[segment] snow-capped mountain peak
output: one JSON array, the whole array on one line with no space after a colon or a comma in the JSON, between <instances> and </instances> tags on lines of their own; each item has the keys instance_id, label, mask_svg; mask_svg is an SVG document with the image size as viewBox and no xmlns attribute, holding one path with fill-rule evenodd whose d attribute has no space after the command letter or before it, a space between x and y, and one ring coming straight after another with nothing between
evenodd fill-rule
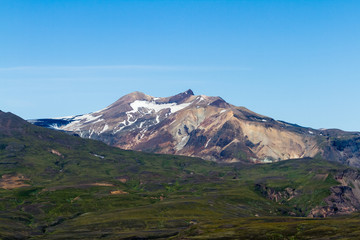
<instances>
[{"instance_id":1,"label":"snow-capped mountain peak","mask_svg":"<svg viewBox=\"0 0 360 240\"><path fill-rule=\"evenodd\" d=\"M337 136L345 133L334 132L330 130L319 130L302 127L273 119L253 112L243 107L237 107L228 103L222 98L203 95L195 95L190 89L174 96L166 97L153 97L140 92L134 92L124 96L112 104L105 108L92 113L68 117L31 120L34 124L76 134L84 138L92 138L120 148L171 154L178 154L201 157L208 160L223 161L269 162L294 158L312 157L319 153L325 155L329 158L336 155L342 161L348 161L353 165L360 164L360 154L347 156L346 152L338 153L331 144L327 149L326 136Z\"/></svg>"}]
</instances>

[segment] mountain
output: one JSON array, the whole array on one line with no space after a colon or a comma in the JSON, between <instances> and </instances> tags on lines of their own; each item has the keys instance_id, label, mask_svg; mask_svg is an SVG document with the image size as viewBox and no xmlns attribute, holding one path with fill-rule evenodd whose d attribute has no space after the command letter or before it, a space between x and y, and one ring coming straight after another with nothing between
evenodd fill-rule
<instances>
[{"instance_id":1,"label":"mountain","mask_svg":"<svg viewBox=\"0 0 360 240\"><path fill-rule=\"evenodd\" d=\"M296 159L269 164L218 163L190 157L147 153L125 150L109 146L101 142L70 135L62 132L33 125L13 114L0 112L0 239L200 239L358 239L359 233L360 215L356 212L360 210L360 174L359 170L319 158L321 157Z\"/></svg>"},{"instance_id":2,"label":"mountain","mask_svg":"<svg viewBox=\"0 0 360 240\"><path fill-rule=\"evenodd\" d=\"M133 92L121 98L106 108L99 111L87 114L68 117L30 120L35 125L47 127L76 134L84 138L89 138L102 141L109 145L125 149L139 150L147 152L173 154L200 157L204 159L222 162L234 162L238 161L259 163L316 156L318 154L331 161L337 161L352 166L360 167L360 132L346 132L334 129L328 129L318 130L276 120L253 112L243 107L238 107L230 104L219 97L212 97L201 95L196 96L189 90L174 96L163 98L153 97L140 92Z\"/></svg>"}]
</instances>

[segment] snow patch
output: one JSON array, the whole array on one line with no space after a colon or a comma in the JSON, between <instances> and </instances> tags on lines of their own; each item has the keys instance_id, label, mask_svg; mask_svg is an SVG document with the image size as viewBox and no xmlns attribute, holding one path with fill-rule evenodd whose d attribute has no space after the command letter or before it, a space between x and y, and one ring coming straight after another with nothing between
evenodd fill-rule
<instances>
[{"instance_id":1,"label":"snow patch","mask_svg":"<svg viewBox=\"0 0 360 240\"><path fill-rule=\"evenodd\" d=\"M143 129L140 131L141 135L139 139L142 139L147 131L147 128Z\"/></svg>"},{"instance_id":2,"label":"snow patch","mask_svg":"<svg viewBox=\"0 0 360 240\"><path fill-rule=\"evenodd\" d=\"M140 108L144 108L151 111L155 111L155 113L156 113L164 109L170 109L170 113L174 113L190 105L192 103L187 103L179 104L173 103L157 104L156 102L152 101L152 102L141 100L136 100L130 104L133 110L127 112L128 115L128 113L132 113L139 112L139 111Z\"/></svg>"},{"instance_id":3,"label":"snow patch","mask_svg":"<svg viewBox=\"0 0 360 240\"><path fill-rule=\"evenodd\" d=\"M84 120L86 122L84 123L90 122L96 120L102 116L103 115L94 116L90 114L84 114L86 115L82 115L74 118L74 121L80 121Z\"/></svg>"},{"instance_id":4,"label":"snow patch","mask_svg":"<svg viewBox=\"0 0 360 240\"><path fill-rule=\"evenodd\" d=\"M181 140L175 147L177 151L178 151L184 148L184 147L188 141L190 137L191 136L186 135L188 136L184 136Z\"/></svg>"},{"instance_id":5,"label":"snow patch","mask_svg":"<svg viewBox=\"0 0 360 240\"><path fill-rule=\"evenodd\" d=\"M109 129L109 126L106 124L105 124L102 131L98 134L100 134L104 132Z\"/></svg>"},{"instance_id":6,"label":"snow patch","mask_svg":"<svg viewBox=\"0 0 360 240\"><path fill-rule=\"evenodd\" d=\"M310 135L311 134L315 134L311 131L308 131Z\"/></svg>"},{"instance_id":7,"label":"snow patch","mask_svg":"<svg viewBox=\"0 0 360 240\"><path fill-rule=\"evenodd\" d=\"M90 135L89 136L89 140L91 138L94 132L94 129L92 129ZM89 130L90 132L90 129Z\"/></svg>"},{"instance_id":8,"label":"snow patch","mask_svg":"<svg viewBox=\"0 0 360 240\"><path fill-rule=\"evenodd\" d=\"M260 161L263 163L273 163L273 160L269 159L270 158L266 158Z\"/></svg>"},{"instance_id":9,"label":"snow patch","mask_svg":"<svg viewBox=\"0 0 360 240\"><path fill-rule=\"evenodd\" d=\"M159 104L154 101L138 100L133 101L135 102L130 103L132 110L126 112L127 118L127 119L120 123L118 128L119 129L114 130L113 132L114 134L120 131L124 128L136 123L139 118L144 116L145 115L153 113L158 113L160 111L164 109L170 109L170 113L168 113L164 116L168 117L171 114L176 112L190 105L192 103L185 103L181 104L171 103ZM160 115L156 114L155 123L156 124L160 123ZM138 128L142 128L145 122L141 122ZM137 114L138 112L141 116L137 118L136 112ZM122 124L123 124L123 126L119 126Z\"/></svg>"},{"instance_id":10,"label":"snow patch","mask_svg":"<svg viewBox=\"0 0 360 240\"><path fill-rule=\"evenodd\" d=\"M83 114L85 115L80 115L73 117L55 118L58 119L62 119L71 121L69 124L55 128L55 129L59 130L76 131L80 131L80 127L82 126L81 122L82 122L86 123L96 121L93 123L99 122L104 120L102 119L98 119L102 117L102 115L94 116L91 114ZM81 138L82 137L82 133L80 133Z\"/></svg>"},{"instance_id":11,"label":"snow patch","mask_svg":"<svg viewBox=\"0 0 360 240\"><path fill-rule=\"evenodd\" d=\"M211 139L211 137L206 143L204 148L207 148L208 145Z\"/></svg>"},{"instance_id":12,"label":"snow patch","mask_svg":"<svg viewBox=\"0 0 360 240\"><path fill-rule=\"evenodd\" d=\"M156 123L159 123L160 122L159 117L161 116L157 115L156 118Z\"/></svg>"},{"instance_id":13,"label":"snow patch","mask_svg":"<svg viewBox=\"0 0 360 240\"><path fill-rule=\"evenodd\" d=\"M152 124L156 124L160 123L162 117L167 117L172 114L185 108L192 104L194 102L180 104L174 103L157 103L154 101L161 98L153 98L153 101L140 100L136 100L129 104L132 110L125 112L126 116L125 120L119 123L119 125L113 129L112 128L112 133L115 134L120 131L127 127L132 125L138 121L142 117L149 114L154 114L155 120ZM69 123L61 126L57 124L54 124L50 127L57 130L76 131L82 137L84 134L91 138L92 134L100 134L111 129L110 128L102 117L103 116L100 112L110 108L110 106L96 112L82 115L70 116L58 118L53 119L59 119L68 120ZM90 123L91 124L95 124L103 122L103 128L101 125L95 130L92 126L85 134L81 130L82 126ZM157 114L164 109L170 109L165 115ZM139 128L143 128L147 121L139 122Z\"/></svg>"},{"instance_id":14,"label":"snow patch","mask_svg":"<svg viewBox=\"0 0 360 240\"><path fill-rule=\"evenodd\" d=\"M80 125L81 127L80 121L74 121L66 125L61 127L61 129L69 131L80 131ZM80 136L82 137L81 133Z\"/></svg>"},{"instance_id":15,"label":"snow patch","mask_svg":"<svg viewBox=\"0 0 360 240\"><path fill-rule=\"evenodd\" d=\"M75 116L71 116L59 117L51 118L54 119L69 120L70 120L78 116L78 115Z\"/></svg>"},{"instance_id":16,"label":"snow patch","mask_svg":"<svg viewBox=\"0 0 360 240\"><path fill-rule=\"evenodd\" d=\"M205 101L205 100L203 96L199 96L195 99L199 101L197 102Z\"/></svg>"},{"instance_id":17,"label":"snow patch","mask_svg":"<svg viewBox=\"0 0 360 240\"><path fill-rule=\"evenodd\" d=\"M226 109L223 110L222 111L221 109L220 114L223 113L227 111Z\"/></svg>"},{"instance_id":18,"label":"snow patch","mask_svg":"<svg viewBox=\"0 0 360 240\"><path fill-rule=\"evenodd\" d=\"M115 134L120 131L127 126L121 126L123 127L119 127L119 129L113 131L113 134Z\"/></svg>"},{"instance_id":19,"label":"snow patch","mask_svg":"<svg viewBox=\"0 0 360 240\"><path fill-rule=\"evenodd\" d=\"M57 125L59 124L53 124L49 126L51 128L55 130L62 130L62 128Z\"/></svg>"},{"instance_id":20,"label":"snow patch","mask_svg":"<svg viewBox=\"0 0 360 240\"><path fill-rule=\"evenodd\" d=\"M126 124L126 120L125 120L121 122L120 122L118 126L114 128L113 134L115 134L120 131L127 126ZM120 128L120 125L124 125L122 126ZM116 130L114 129L119 128Z\"/></svg>"},{"instance_id":21,"label":"snow patch","mask_svg":"<svg viewBox=\"0 0 360 240\"><path fill-rule=\"evenodd\" d=\"M94 122L92 123L94 124L105 120L103 119L99 119Z\"/></svg>"}]
</instances>

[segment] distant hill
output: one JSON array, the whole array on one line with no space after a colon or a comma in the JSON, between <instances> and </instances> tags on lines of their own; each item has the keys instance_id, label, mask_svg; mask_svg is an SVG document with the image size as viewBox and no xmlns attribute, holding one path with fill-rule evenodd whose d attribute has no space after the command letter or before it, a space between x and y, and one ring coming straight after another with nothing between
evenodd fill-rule
<instances>
[{"instance_id":1,"label":"distant hill","mask_svg":"<svg viewBox=\"0 0 360 240\"><path fill-rule=\"evenodd\" d=\"M256 165L240 163L222 164L195 158L181 156L153 154L123 150L109 146L101 142L69 135L61 132L32 125L12 114L0 112L0 239L7 239L165 239L225 239L312 239L340 237L357 240L360 217L356 213L360 208L360 174L358 170L317 158L307 158Z\"/></svg>"},{"instance_id":2,"label":"distant hill","mask_svg":"<svg viewBox=\"0 0 360 240\"><path fill-rule=\"evenodd\" d=\"M360 132L346 132L334 129L318 130L276 120L253 112L243 107L238 107L230 104L219 97L212 97L201 95L196 96L189 90L171 97L161 98L153 97L140 92L135 92L124 96L114 103L103 109L93 113L69 117L29 120L36 125L73 133L85 138L100 140L109 145L125 149L139 150L149 152L192 156L220 162L245 162L260 163L308 157L313 157L319 154L329 161L334 161L353 166L360 167Z\"/></svg>"}]
</instances>

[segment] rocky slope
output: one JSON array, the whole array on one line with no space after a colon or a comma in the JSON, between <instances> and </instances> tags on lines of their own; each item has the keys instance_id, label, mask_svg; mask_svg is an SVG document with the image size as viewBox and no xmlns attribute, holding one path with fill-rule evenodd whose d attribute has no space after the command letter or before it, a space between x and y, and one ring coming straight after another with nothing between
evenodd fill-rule
<instances>
[{"instance_id":1,"label":"rocky slope","mask_svg":"<svg viewBox=\"0 0 360 240\"><path fill-rule=\"evenodd\" d=\"M310 212L309 217L324 217L352 213L360 210L360 176L358 171L353 169L346 169L336 174L335 179L341 184L338 186L332 186L330 189L331 195L324 199L326 206L319 206L315 208Z\"/></svg>"},{"instance_id":2,"label":"rocky slope","mask_svg":"<svg viewBox=\"0 0 360 240\"><path fill-rule=\"evenodd\" d=\"M232 162L237 161L244 161L257 163L268 162L298 158L313 157L318 153L329 160L338 161L353 166L360 166L360 133L345 132L338 130L317 130L283 122L255 113L243 107L239 107L229 104L219 97L212 97L201 95L196 96L189 90L171 97L159 98L150 96L140 92L128 94L104 109L93 113L68 117L47 119L29 120L34 124L72 133L82 137L100 140L110 145L125 149L129 149L160 153L175 154L200 157L208 160Z\"/></svg>"}]
</instances>

